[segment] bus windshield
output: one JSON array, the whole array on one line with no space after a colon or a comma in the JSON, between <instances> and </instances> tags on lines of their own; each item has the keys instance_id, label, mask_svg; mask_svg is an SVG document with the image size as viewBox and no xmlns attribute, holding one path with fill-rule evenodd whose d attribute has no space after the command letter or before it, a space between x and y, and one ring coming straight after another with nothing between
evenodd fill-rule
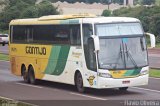
<instances>
[{"instance_id":1,"label":"bus windshield","mask_svg":"<svg viewBox=\"0 0 160 106\"><path fill-rule=\"evenodd\" d=\"M97 29L96 28L97 34L97 35L102 36L123 36L128 35L126 36L131 35L133 35L131 36L136 35L142 35L143 33L142 27L141 27L140 23L115 23L111 24L100 24L96 25Z\"/></svg>"},{"instance_id":2,"label":"bus windshield","mask_svg":"<svg viewBox=\"0 0 160 106\"><path fill-rule=\"evenodd\" d=\"M148 61L147 54L145 37L143 35L143 31L140 24L138 23L123 23L119 24L108 24L96 25L96 35L98 35L100 39L100 50L98 53L99 68L106 69L129 69L143 67L148 65Z\"/></svg>"}]
</instances>

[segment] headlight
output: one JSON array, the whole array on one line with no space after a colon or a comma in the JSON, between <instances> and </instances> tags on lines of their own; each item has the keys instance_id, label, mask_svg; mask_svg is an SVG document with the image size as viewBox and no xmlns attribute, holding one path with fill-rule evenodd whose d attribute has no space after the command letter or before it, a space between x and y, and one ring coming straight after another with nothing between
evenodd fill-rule
<instances>
[{"instance_id":1,"label":"headlight","mask_svg":"<svg viewBox=\"0 0 160 106\"><path fill-rule=\"evenodd\" d=\"M107 73L98 73L98 76L107 78L111 78L113 76L111 74Z\"/></svg>"},{"instance_id":2,"label":"headlight","mask_svg":"<svg viewBox=\"0 0 160 106\"><path fill-rule=\"evenodd\" d=\"M149 70L144 69L146 70L141 70L140 74L143 75L148 74Z\"/></svg>"}]
</instances>

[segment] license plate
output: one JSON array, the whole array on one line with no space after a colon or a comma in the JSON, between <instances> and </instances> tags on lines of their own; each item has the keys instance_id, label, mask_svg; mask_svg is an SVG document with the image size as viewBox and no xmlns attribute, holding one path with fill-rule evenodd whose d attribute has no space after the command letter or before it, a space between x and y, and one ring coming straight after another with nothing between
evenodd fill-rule
<instances>
[{"instance_id":1,"label":"license plate","mask_svg":"<svg viewBox=\"0 0 160 106\"><path fill-rule=\"evenodd\" d=\"M127 81L122 81L122 84L129 84L130 82L130 80L125 80Z\"/></svg>"}]
</instances>

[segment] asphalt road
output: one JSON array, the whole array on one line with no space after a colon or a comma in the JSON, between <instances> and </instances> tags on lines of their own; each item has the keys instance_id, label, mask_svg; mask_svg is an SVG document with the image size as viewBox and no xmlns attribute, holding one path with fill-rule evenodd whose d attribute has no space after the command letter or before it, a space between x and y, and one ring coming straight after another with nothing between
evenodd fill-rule
<instances>
[{"instance_id":1,"label":"asphalt road","mask_svg":"<svg viewBox=\"0 0 160 106\"><path fill-rule=\"evenodd\" d=\"M149 60L149 64L151 68L159 68L160 70L160 49L153 48L155 49L148 49Z\"/></svg>"},{"instance_id":2,"label":"asphalt road","mask_svg":"<svg viewBox=\"0 0 160 106\"><path fill-rule=\"evenodd\" d=\"M9 50L8 49L8 45L2 46L1 44L0 46L0 53L8 54Z\"/></svg>"},{"instance_id":3,"label":"asphalt road","mask_svg":"<svg viewBox=\"0 0 160 106\"><path fill-rule=\"evenodd\" d=\"M134 87L129 88L128 91L124 92L120 91L116 89L107 89L101 90L89 89L88 88L87 93L81 94L77 92L74 86L70 85L55 83L54 82L40 81L39 80L38 85L31 85L24 83L21 77L19 77L12 75L10 71L9 62L0 61L0 96L1 98L5 98L17 100L37 105L44 106L53 106L53 104L60 104L64 106L69 105L75 106L74 105L78 106L86 104L94 106L98 105L105 106L124 106L126 102L126 100L159 100L159 103L160 101L160 79L150 78L149 80L149 84L148 86ZM160 103L159 104L158 106L160 106Z\"/></svg>"}]
</instances>

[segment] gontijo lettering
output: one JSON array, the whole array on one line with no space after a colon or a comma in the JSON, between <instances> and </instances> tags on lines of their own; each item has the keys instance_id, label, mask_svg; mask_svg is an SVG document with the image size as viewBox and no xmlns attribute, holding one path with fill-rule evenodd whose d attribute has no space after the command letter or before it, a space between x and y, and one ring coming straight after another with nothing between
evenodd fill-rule
<instances>
[{"instance_id":1,"label":"gontijo lettering","mask_svg":"<svg viewBox=\"0 0 160 106\"><path fill-rule=\"evenodd\" d=\"M46 48L44 47L38 47L30 46L26 46L26 54L33 54L46 55Z\"/></svg>"}]
</instances>

